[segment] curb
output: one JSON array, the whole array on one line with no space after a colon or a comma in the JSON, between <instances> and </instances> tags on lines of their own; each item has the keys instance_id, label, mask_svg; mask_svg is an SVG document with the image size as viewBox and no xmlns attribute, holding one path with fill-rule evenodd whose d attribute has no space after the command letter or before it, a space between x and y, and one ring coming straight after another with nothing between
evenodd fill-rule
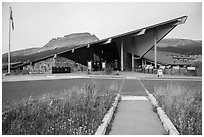
<instances>
[{"instance_id":1,"label":"curb","mask_svg":"<svg viewBox=\"0 0 204 137\"><path fill-rule=\"evenodd\" d=\"M113 103L112 107L110 108L108 112L105 116L102 121L102 123L98 128L95 134L96 135L105 135L106 131L107 128L113 116L115 110L118 104L119 98L121 98L120 93L122 89L125 79L124 78L121 84L117 95L114 102Z\"/></svg>"},{"instance_id":2,"label":"curb","mask_svg":"<svg viewBox=\"0 0 204 137\"><path fill-rule=\"evenodd\" d=\"M113 76L109 75L111 76L99 75L91 75L87 77L91 78L102 79L123 79L123 77L119 76Z\"/></svg>"},{"instance_id":3,"label":"curb","mask_svg":"<svg viewBox=\"0 0 204 137\"><path fill-rule=\"evenodd\" d=\"M37 77L30 77L26 79L3 79L2 82L14 82L25 81L29 81L44 80L57 80L62 79L60 80L65 79L88 79L92 78L97 79L124 79L123 77L119 76L107 76L103 77L105 76L90 75L88 76L60 76L62 77L54 76L49 76L39 77L41 78Z\"/></svg>"},{"instance_id":4,"label":"curb","mask_svg":"<svg viewBox=\"0 0 204 137\"><path fill-rule=\"evenodd\" d=\"M160 119L165 130L168 134L169 135L180 135L176 128L168 117L162 109L162 108L158 106L158 103L154 96L151 94L149 92L144 86L142 82L139 80L141 84L145 90L148 95L148 97L151 103L155 108L156 106L157 113Z\"/></svg>"},{"instance_id":5,"label":"curb","mask_svg":"<svg viewBox=\"0 0 204 137\"><path fill-rule=\"evenodd\" d=\"M157 107L157 112L163 124L164 128L168 134L169 135L179 135L179 133L171 121L162 109L161 107Z\"/></svg>"},{"instance_id":6,"label":"curb","mask_svg":"<svg viewBox=\"0 0 204 137\"><path fill-rule=\"evenodd\" d=\"M153 80L151 81L156 80L154 81L159 80L179 80L177 81L181 80L184 81L182 80L189 81L202 81L202 78L141 78L141 80Z\"/></svg>"},{"instance_id":7,"label":"curb","mask_svg":"<svg viewBox=\"0 0 204 137\"><path fill-rule=\"evenodd\" d=\"M111 120L114 113L116 107L118 103L120 96L120 95L119 93L115 99L115 101L114 101L112 106L109 110L107 114L105 116L102 121L102 123L98 128L95 134L96 135L105 135L106 130Z\"/></svg>"},{"instance_id":8,"label":"curb","mask_svg":"<svg viewBox=\"0 0 204 137\"><path fill-rule=\"evenodd\" d=\"M156 106L157 112L157 113L161 121L166 132L170 135L179 135L179 133L171 121L165 113L162 108L158 106L158 103L155 98L152 94L149 94L148 96L150 101L155 108Z\"/></svg>"}]
</instances>

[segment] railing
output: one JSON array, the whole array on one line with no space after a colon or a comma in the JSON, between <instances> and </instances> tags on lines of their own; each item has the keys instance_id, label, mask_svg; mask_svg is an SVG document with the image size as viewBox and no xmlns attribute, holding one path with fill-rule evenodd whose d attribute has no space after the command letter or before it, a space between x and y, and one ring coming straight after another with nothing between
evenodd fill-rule
<instances>
[{"instance_id":1,"label":"railing","mask_svg":"<svg viewBox=\"0 0 204 137\"><path fill-rule=\"evenodd\" d=\"M175 69L172 68L168 69L162 69L163 71L164 76L165 74L168 75L179 75L194 76L202 76L201 72L198 71L200 70L195 69L197 70L188 70L187 68L183 68ZM136 73L137 72L146 73L153 74L157 74L157 69L151 69L139 68L135 68Z\"/></svg>"}]
</instances>

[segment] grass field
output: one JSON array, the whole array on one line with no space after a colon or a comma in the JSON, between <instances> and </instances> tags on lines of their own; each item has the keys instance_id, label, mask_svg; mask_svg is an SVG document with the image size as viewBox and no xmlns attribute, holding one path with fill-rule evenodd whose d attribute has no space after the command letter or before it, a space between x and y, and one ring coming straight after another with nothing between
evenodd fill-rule
<instances>
[{"instance_id":1,"label":"grass field","mask_svg":"<svg viewBox=\"0 0 204 137\"><path fill-rule=\"evenodd\" d=\"M75 86L81 86L85 83L87 83L94 82L94 83L98 88L97 94L99 94L103 92L103 90L107 89L112 82L115 81L116 81L119 86L122 81L123 80L117 80L105 79L107 80L99 79L60 79L56 80L44 80L28 81L8 82L2 82L2 103L5 104L11 103L13 100L14 102L22 100L24 98L28 98L31 96L35 97L36 96L47 93L56 92L67 90Z\"/></svg>"},{"instance_id":2,"label":"grass field","mask_svg":"<svg viewBox=\"0 0 204 137\"><path fill-rule=\"evenodd\" d=\"M150 89L151 87L151 90L149 90L155 97L159 103L159 104L171 120L181 135L201 135L202 133L202 82L190 81L143 81L143 83Z\"/></svg>"},{"instance_id":3,"label":"grass field","mask_svg":"<svg viewBox=\"0 0 204 137\"><path fill-rule=\"evenodd\" d=\"M109 92L111 91L115 91L115 87L119 87L122 81L123 80L83 79L71 79L67 80L48 80L32 81L10 82L2 82L2 104L3 102L2 110L5 111L13 108L13 112L2 116L4 134L78 134L94 134L94 133L111 104L115 96L115 92ZM202 81L192 81L170 80L142 80L142 82L149 92L155 95L160 104L170 118L181 134L198 134L202 133ZM129 86L130 79L127 85L129 90L133 91L135 89ZM146 93L142 87L138 87L141 92ZM11 126L14 132L9 132L4 129L11 129ZM84 107L84 102L88 102L88 107ZM91 125L83 125L84 122L91 123ZM69 123L72 127L67 127L65 123ZM88 95L80 91L87 91ZM73 116L71 121L68 117ZM132 81L136 84L140 82ZM124 93L129 93L129 91L125 91ZM37 133L34 131L38 128ZM78 123L74 123L74 121L78 121ZM133 94L139 94L138 92ZM66 111L68 110L74 110L72 111ZM54 127L50 126L54 124Z\"/></svg>"},{"instance_id":4,"label":"grass field","mask_svg":"<svg viewBox=\"0 0 204 137\"><path fill-rule=\"evenodd\" d=\"M179 80L141 80L144 85L148 91L152 94L155 92L154 89L155 86L160 87L158 86L163 86L165 87L170 84L172 83L176 84L175 83L182 85L184 85L190 88L193 87L195 87L199 89L200 91L202 88L202 81L187 81L183 80L185 81Z\"/></svg>"},{"instance_id":5,"label":"grass field","mask_svg":"<svg viewBox=\"0 0 204 137\"><path fill-rule=\"evenodd\" d=\"M31 97L23 99L20 101L3 107L4 111L2 115L2 134L25 135L74 135L91 135L95 133L98 127L101 123L105 115L111 106L118 92L119 87L118 82L114 81L105 84L108 86L99 92L100 87L97 86L102 84L100 80L99 83L92 82L83 84L83 86L76 86L71 89L62 91L50 92L41 95L34 98Z\"/></svg>"}]
</instances>

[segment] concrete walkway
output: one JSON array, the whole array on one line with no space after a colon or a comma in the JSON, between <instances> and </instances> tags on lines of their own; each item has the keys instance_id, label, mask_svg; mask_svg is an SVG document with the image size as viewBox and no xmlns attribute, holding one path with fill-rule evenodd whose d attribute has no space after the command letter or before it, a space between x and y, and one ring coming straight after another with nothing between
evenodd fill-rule
<instances>
[{"instance_id":1,"label":"concrete walkway","mask_svg":"<svg viewBox=\"0 0 204 137\"><path fill-rule=\"evenodd\" d=\"M165 131L159 118L157 115L153 110L153 108L151 104L147 98L147 94L142 86L139 82L139 80L127 80L126 78L123 88L121 92L122 96L122 101L118 104L118 108L114 119L112 124L112 128L109 134L110 135L160 135L165 134Z\"/></svg>"},{"instance_id":2,"label":"concrete walkway","mask_svg":"<svg viewBox=\"0 0 204 137\"><path fill-rule=\"evenodd\" d=\"M176 79L186 79L196 81L194 80L201 81L202 81L202 77L197 77L183 76L169 75L165 75L161 78L156 77L156 75L155 74L151 74L134 72L120 72L119 75L87 75L87 72L76 72L74 73L53 74L38 74L20 75L10 75L6 76L2 75L2 82L6 82L23 81L41 80L62 79L66 79L81 78L94 78L111 79L118 79L116 78L123 79L121 78L132 79L136 78L138 79L153 80Z\"/></svg>"}]
</instances>

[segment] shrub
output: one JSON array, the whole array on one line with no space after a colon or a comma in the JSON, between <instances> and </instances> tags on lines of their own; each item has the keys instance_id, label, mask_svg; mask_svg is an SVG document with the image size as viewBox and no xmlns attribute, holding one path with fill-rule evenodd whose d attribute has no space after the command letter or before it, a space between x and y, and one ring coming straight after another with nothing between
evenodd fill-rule
<instances>
[{"instance_id":1,"label":"shrub","mask_svg":"<svg viewBox=\"0 0 204 137\"><path fill-rule=\"evenodd\" d=\"M155 87L155 94L154 94L159 104L168 116L179 132L184 135L201 135L202 133L202 94L200 89L196 88L189 88L188 86L179 84L170 84L166 86L168 87L159 86L161 87Z\"/></svg>"},{"instance_id":2,"label":"shrub","mask_svg":"<svg viewBox=\"0 0 204 137\"><path fill-rule=\"evenodd\" d=\"M195 72L197 76L202 76L202 60L200 61L196 60L198 61L194 61L191 66L197 67L196 68L196 72Z\"/></svg>"},{"instance_id":3,"label":"shrub","mask_svg":"<svg viewBox=\"0 0 204 137\"><path fill-rule=\"evenodd\" d=\"M111 106L116 96L117 91L114 82L109 90L104 91L104 93L100 95L96 94L98 88L92 83L90 84L86 84L80 88L76 87L68 91L63 91L56 93L49 93L37 98L32 98L26 99L12 105L3 108L7 108L2 115L2 134L27 134L46 135L50 134L53 135L60 134L65 135L94 134L101 123L103 118Z\"/></svg>"}]
</instances>

